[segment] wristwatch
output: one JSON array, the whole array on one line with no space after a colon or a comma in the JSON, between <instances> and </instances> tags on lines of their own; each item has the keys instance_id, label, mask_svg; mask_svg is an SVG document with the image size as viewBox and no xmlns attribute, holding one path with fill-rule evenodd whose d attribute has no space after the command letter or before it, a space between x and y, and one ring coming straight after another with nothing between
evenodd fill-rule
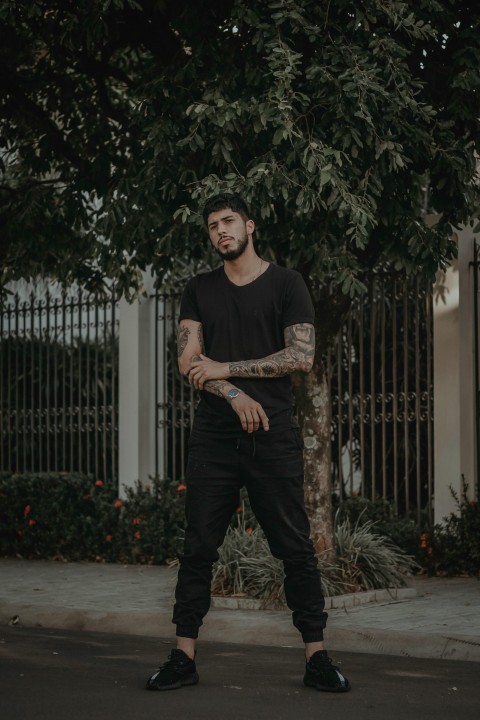
<instances>
[{"instance_id":1,"label":"wristwatch","mask_svg":"<svg viewBox=\"0 0 480 720\"><path fill-rule=\"evenodd\" d=\"M242 391L237 388L231 388L227 393L227 399L231 401L239 395Z\"/></svg>"}]
</instances>

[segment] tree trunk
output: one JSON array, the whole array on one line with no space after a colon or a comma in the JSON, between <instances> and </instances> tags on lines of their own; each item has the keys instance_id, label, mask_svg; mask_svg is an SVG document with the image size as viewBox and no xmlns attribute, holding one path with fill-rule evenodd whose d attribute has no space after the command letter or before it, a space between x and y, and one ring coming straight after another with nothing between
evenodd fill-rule
<instances>
[{"instance_id":1,"label":"tree trunk","mask_svg":"<svg viewBox=\"0 0 480 720\"><path fill-rule=\"evenodd\" d=\"M310 373L296 373L293 377L293 385L296 401L298 417L304 440L304 455L305 503L311 526L311 535L317 554L321 553L330 561L335 560L335 550L333 520L331 475L331 403L325 358L334 343L351 303L350 298L340 292L330 293L327 287L319 292L314 300L315 314L316 351L313 369ZM313 298L307 267L303 274Z\"/></svg>"},{"instance_id":2,"label":"tree trunk","mask_svg":"<svg viewBox=\"0 0 480 720\"><path fill-rule=\"evenodd\" d=\"M329 560L333 560L335 556L332 509L331 474L331 417L330 396L325 367L316 363L316 367L308 374L299 373L294 376L294 386L299 420L304 442L304 475L305 503L311 526L311 535L317 555L321 553Z\"/></svg>"}]
</instances>

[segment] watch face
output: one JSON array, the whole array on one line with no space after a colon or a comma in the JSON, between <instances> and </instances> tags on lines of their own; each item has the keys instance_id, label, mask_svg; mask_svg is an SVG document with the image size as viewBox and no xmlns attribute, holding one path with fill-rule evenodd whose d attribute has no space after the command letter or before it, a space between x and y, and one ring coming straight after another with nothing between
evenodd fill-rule
<instances>
[{"instance_id":1,"label":"watch face","mask_svg":"<svg viewBox=\"0 0 480 720\"><path fill-rule=\"evenodd\" d=\"M230 399L234 399L236 397L240 394L240 390L236 389L231 389L227 394Z\"/></svg>"}]
</instances>

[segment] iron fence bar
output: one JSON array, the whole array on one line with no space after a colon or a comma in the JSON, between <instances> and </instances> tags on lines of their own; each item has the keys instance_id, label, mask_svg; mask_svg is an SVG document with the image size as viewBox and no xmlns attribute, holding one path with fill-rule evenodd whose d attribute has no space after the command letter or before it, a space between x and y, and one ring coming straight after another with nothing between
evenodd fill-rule
<instances>
[{"instance_id":1,"label":"iron fence bar","mask_svg":"<svg viewBox=\"0 0 480 720\"><path fill-rule=\"evenodd\" d=\"M38 356L39 360L38 367L39 372L38 381L38 401L37 424L39 459L39 465L40 471L44 470L43 440L42 425L42 411L43 413L42 390L43 362L43 345L41 328L42 322L42 317L43 303L41 299L38 302Z\"/></svg>"},{"instance_id":2,"label":"iron fence bar","mask_svg":"<svg viewBox=\"0 0 480 720\"><path fill-rule=\"evenodd\" d=\"M168 393L168 379L169 375L168 362L168 319L171 305L170 298L165 298L164 308L163 341L163 384L164 422L164 435L165 439L164 444L164 469L163 478L166 479L168 475L170 448L168 441L168 419L166 414Z\"/></svg>"},{"instance_id":3,"label":"iron fence bar","mask_svg":"<svg viewBox=\"0 0 480 720\"><path fill-rule=\"evenodd\" d=\"M175 377L175 365L173 361L171 363L171 376L172 398L172 413L171 436L171 451L172 473L172 479L177 480L177 470L175 441L175 437L177 425L177 397ZM170 321L171 319L171 327L170 338L174 336L176 308L175 297L172 297Z\"/></svg>"},{"instance_id":4,"label":"iron fence bar","mask_svg":"<svg viewBox=\"0 0 480 720\"><path fill-rule=\"evenodd\" d=\"M70 323L68 329L70 330L69 351L70 382L69 395L69 455L70 459L69 470L74 471L74 364L74 355L73 351L74 331L73 304L73 298L71 295L67 304L67 311L69 311Z\"/></svg>"},{"instance_id":5,"label":"iron fence bar","mask_svg":"<svg viewBox=\"0 0 480 720\"><path fill-rule=\"evenodd\" d=\"M67 431L66 396L67 392L66 383L66 347L67 343L66 338L66 322L67 318L66 293L64 290L62 293L62 392L61 396L62 400L62 449L63 467L66 468L66 460L67 454L66 450L67 446Z\"/></svg>"},{"instance_id":6,"label":"iron fence bar","mask_svg":"<svg viewBox=\"0 0 480 720\"><path fill-rule=\"evenodd\" d=\"M86 364L86 386L87 390L86 395L86 436L85 440L86 448L86 473L90 476L91 470L91 417L90 394L91 379L90 374L91 363L90 360L90 320L91 302L90 304L91 295L87 294L85 303L86 321L85 352L87 361Z\"/></svg>"},{"instance_id":7,"label":"iron fence bar","mask_svg":"<svg viewBox=\"0 0 480 720\"><path fill-rule=\"evenodd\" d=\"M19 297L17 293L15 296L14 314L15 320L15 329L16 333L15 342L15 407L14 415L15 421L15 448L16 466L19 467L19 417L20 413L19 402L19 388L17 379L19 375L19 337L18 328L19 306Z\"/></svg>"},{"instance_id":8,"label":"iron fence bar","mask_svg":"<svg viewBox=\"0 0 480 720\"><path fill-rule=\"evenodd\" d=\"M338 334L337 345L337 402L338 424L338 446L337 450L338 456L338 486L340 494L342 496L343 480L342 453L343 434L342 431L342 397L343 393L342 378L342 337L343 333L342 332Z\"/></svg>"},{"instance_id":9,"label":"iron fence bar","mask_svg":"<svg viewBox=\"0 0 480 720\"><path fill-rule=\"evenodd\" d=\"M404 481L405 505L406 511L408 514L410 497L409 488L409 392L408 371L409 363L408 350L409 346L408 337L409 326L408 288L405 283L403 290L404 335L403 338L403 360L404 408Z\"/></svg>"},{"instance_id":10,"label":"iron fence bar","mask_svg":"<svg viewBox=\"0 0 480 720\"><path fill-rule=\"evenodd\" d=\"M99 374L99 308L98 303L95 306L95 337L94 360L95 389L94 394L94 402L95 406L94 413L94 445L95 451L94 456L95 460L94 465L95 477L99 479L99 397L99 386L98 382Z\"/></svg>"},{"instance_id":11,"label":"iron fence bar","mask_svg":"<svg viewBox=\"0 0 480 720\"><path fill-rule=\"evenodd\" d=\"M103 421L102 436L103 449L102 456L103 473L102 478L107 481L107 416L106 412L107 398L107 372L106 368L107 364L107 356L108 348L106 327L107 329L107 303L105 299L103 302L103 370L102 374L103 386L102 421Z\"/></svg>"},{"instance_id":12,"label":"iron fence bar","mask_svg":"<svg viewBox=\"0 0 480 720\"><path fill-rule=\"evenodd\" d=\"M425 311L426 321L427 348L426 375L427 390L426 394L427 410L427 444L428 448L427 457L427 482L428 502L427 509L429 522L433 521L433 411L432 407L433 385L432 381L433 371L433 357L432 350L433 328L432 294L429 288L425 295L426 305Z\"/></svg>"},{"instance_id":13,"label":"iron fence bar","mask_svg":"<svg viewBox=\"0 0 480 720\"><path fill-rule=\"evenodd\" d=\"M30 384L31 388L30 399L31 415L30 415L31 455L31 472L35 472L35 455L34 451L35 445L34 424L35 420L34 384L35 370L35 361L34 357L35 347L34 340L35 336L34 325L34 294L32 293L30 297L30 327L31 349L30 355L31 359L31 377Z\"/></svg>"},{"instance_id":14,"label":"iron fence bar","mask_svg":"<svg viewBox=\"0 0 480 720\"><path fill-rule=\"evenodd\" d=\"M360 455L361 477L361 495L365 498L365 409L365 379L364 356L364 335L363 331L364 325L364 299L362 295L359 310L359 333L359 379L360 401Z\"/></svg>"},{"instance_id":15,"label":"iron fence bar","mask_svg":"<svg viewBox=\"0 0 480 720\"><path fill-rule=\"evenodd\" d=\"M395 512L398 513L398 417L398 391L397 374L398 370L397 365L397 297L398 287L397 280L395 277L393 287L392 314L392 391L393 395L392 410L393 456L394 457L393 468L393 499Z\"/></svg>"},{"instance_id":16,"label":"iron fence bar","mask_svg":"<svg viewBox=\"0 0 480 720\"><path fill-rule=\"evenodd\" d=\"M354 440L353 435L353 405L352 401L353 395L353 383L352 360L353 343L352 340L352 313L349 313L347 325L348 337L348 341L347 345L348 349L348 395L349 399L348 408L348 434L349 472L349 482L350 494L353 494L354 489L353 476L354 478L353 447Z\"/></svg>"},{"instance_id":17,"label":"iron fence bar","mask_svg":"<svg viewBox=\"0 0 480 720\"><path fill-rule=\"evenodd\" d=\"M77 430L77 458L76 462L79 472L83 472L82 459L82 432L83 428L82 417L82 342L82 291L79 289L76 306L76 311L78 315L77 323L79 332L79 336L77 340L78 360L78 388L77 421L78 425ZM75 352L73 346L71 349L72 354Z\"/></svg>"},{"instance_id":18,"label":"iron fence bar","mask_svg":"<svg viewBox=\"0 0 480 720\"><path fill-rule=\"evenodd\" d=\"M4 350L5 346L4 339L4 313L0 311L0 435L1 441L0 464L0 471L4 471L6 469L5 462L5 450L8 434L5 429L4 417L5 409L4 402L5 404L4 393Z\"/></svg>"},{"instance_id":19,"label":"iron fence bar","mask_svg":"<svg viewBox=\"0 0 480 720\"><path fill-rule=\"evenodd\" d=\"M479 246L475 239L473 241L473 252L474 260L473 264L474 272L473 282L474 294L474 313L474 326L473 330L474 340L474 370L475 392L475 427L476 451L477 497L480 497L480 366L480 343L479 320L479 283L478 274L480 265L479 258Z\"/></svg>"},{"instance_id":20,"label":"iron fence bar","mask_svg":"<svg viewBox=\"0 0 480 720\"><path fill-rule=\"evenodd\" d=\"M50 454L51 450L50 445L50 423L51 419L50 414L50 294L47 290L46 297L46 347L46 425L46 471L50 473Z\"/></svg>"},{"instance_id":21,"label":"iron fence bar","mask_svg":"<svg viewBox=\"0 0 480 720\"><path fill-rule=\"evenodd\" d=\"M12 369L11 350L10 343L7 343L7 415L6 413L9 433L11 432L11 422L12 410L11 406L12 400L11 396L12 392ZM7 446L8 467L12 467L12 458L11 443L8 441ZM9 307L7 315L8 337L11 337L11 311Z\"/></svg>"},{"instance_id":22,"label":"iron fence bar","mask_svg":"<svg viewBox=\"0 0 480 720\"><path fill-rule=\"evenodd\" d=\"M385 282L383 277L380 285L381 291L380 297L381 309L380 319L381 329L381 353L380 357L381 369L380 378L381 376L381 405L382 409L381 426L382 452L382 497L387 498L387 449L386 426L386 364L385 360L386 346L386 319L385 296Z\"/></svg>"},{"instance_id":23,"label":"iron fence bar","mask_svg":"<svg viewBox=\"0 0 480 720\"><path fill-rule=\"evenodd\" d=\"M54 395L53 399L54 405L54 471L58 473L58 391L58 298L55 296L53 305L54 319L54 349L53 356L54 378Z\"/></svg>"},{"instance_id":24,"label":"iron fence bar","mask_svg":"<svg viewBox=\"0 0 480 720\"><path fill-rule=\"evenodd\" d=\"M375 454L376 450L375 435L375 419L376 415L375 398L375 328L376 314L375 287L376 279L374 278L371 285L370 296L370 422L371 440L370 444L371 466L371 499L376 500L376 461Z\"/></svg>"},{"instance_id":25,"label":"iron fence bar","mask_svg":"<svg viewBox=\"0 0 480 720\"><path fill-rule=\"evenodd\" d=\"M159 475L159 442L158 438L159 430L159 413L158 409L159 403L159 360L158 353L159 331L159 296L156 292L153 298L154 304L154 316L155 320L154 325L154 376L155 418L155 422L154 465L154 473L157 478Z\"/></svg>"},{"instance_id":26,"label":"iron fence bar","mask_svg":"<svg viewBox=\"0 0 480 720\"><path fill-rule=\"evenodd\" d=\"M414 306L415 344L415 439L416 443L415 447L416 461L416 490L417 512L417 520L420 524L422 507L421 478L421 456L420 413L421 388L420 379L420 328L419 301L420 285L418 276L415 280L415 308Z\"/></svg>"},{"instance_id":27,"label":"iron fence bar","mask_svg":"<svg viewBox=\"0 0 480 720\"><path fill-rule=\"evenodd\" d=\"M117 359L115 335L116 323L116 296L113 290L111 301L111 327L110 332L112 348L111 349L111 455L112 481L117 477L116 458L116 452L117 444L116 440L117 432L117 419L116 415L117 411L117 391L116 386L118 373L117 366Z\"/></svg>"},{"instance_id":28,"label":"iron fence bar","mask_svg":"<svg viewBox=\"0 0 480 720\"><path fill-rule=\"evenodd\" d=\"M24 300L22 304L22 332L23 342L22 365L23 382L22 387L23 420L22 425L22 435L23 453L21 469L23 472L27 471L27 421L28 417L27 408L27 304Z\"/></svg>"}]
</instances>

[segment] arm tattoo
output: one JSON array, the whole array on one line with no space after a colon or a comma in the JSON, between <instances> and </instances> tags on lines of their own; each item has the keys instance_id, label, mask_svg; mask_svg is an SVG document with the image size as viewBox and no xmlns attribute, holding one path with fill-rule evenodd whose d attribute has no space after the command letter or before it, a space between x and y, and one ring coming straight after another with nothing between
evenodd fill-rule
<instances>
[{"instance_id":1,"label":"arm tattoo","mask_svg":"<svg viewBox=\"0 0 480 720\"><path fill-rule=\"evenodd\" d=\"M273 354L261 359L233 362L229 363L230 375L238 377L279 377L287 375L299 370L305 372L311 371L315 350L315 333L313 325L306 323L301 323L286 327L284 333L285 348Z\"/></svg>"},{"instance_id":2,"label":"arm tattoo","mask_svg":"<svg viewBox=\"0 0 480 720\"><path fill-rule=\"evenodd\" d=\"M198 332L197 330L198 336L198 340L200 347L202 353L204 353L205 348L204 343L203 330L203 326L200 324L198 327Z\"/></svg>"},{"instance_id":3,"label":"arm tattoo","mask_svg":"<svg viewBox=\"0 0 480 720\"><path fill-rule=\"evenodd\" d=\"M234 385L226 381L222 380L208 380L204 385L204 389L211 393L216 395L226 400L226 393L231 389L235 387ZM191 362L202 359L198 355L193 355L191 358ZM200 335L201 327L200 325L199 333Z\"/></svg>"},{"instance_id":4,"label":"arm tattoo","mask_svg":"<svg viewBox=\"0 0 480 720\"><path fill-rule=\"evenodd\" d=\"M179 359L183 353L188 342L188 338L191 333L190 329L184 326L180 325L178 330L177 339L177 355Z\"/></svg>"}]
</instances>

